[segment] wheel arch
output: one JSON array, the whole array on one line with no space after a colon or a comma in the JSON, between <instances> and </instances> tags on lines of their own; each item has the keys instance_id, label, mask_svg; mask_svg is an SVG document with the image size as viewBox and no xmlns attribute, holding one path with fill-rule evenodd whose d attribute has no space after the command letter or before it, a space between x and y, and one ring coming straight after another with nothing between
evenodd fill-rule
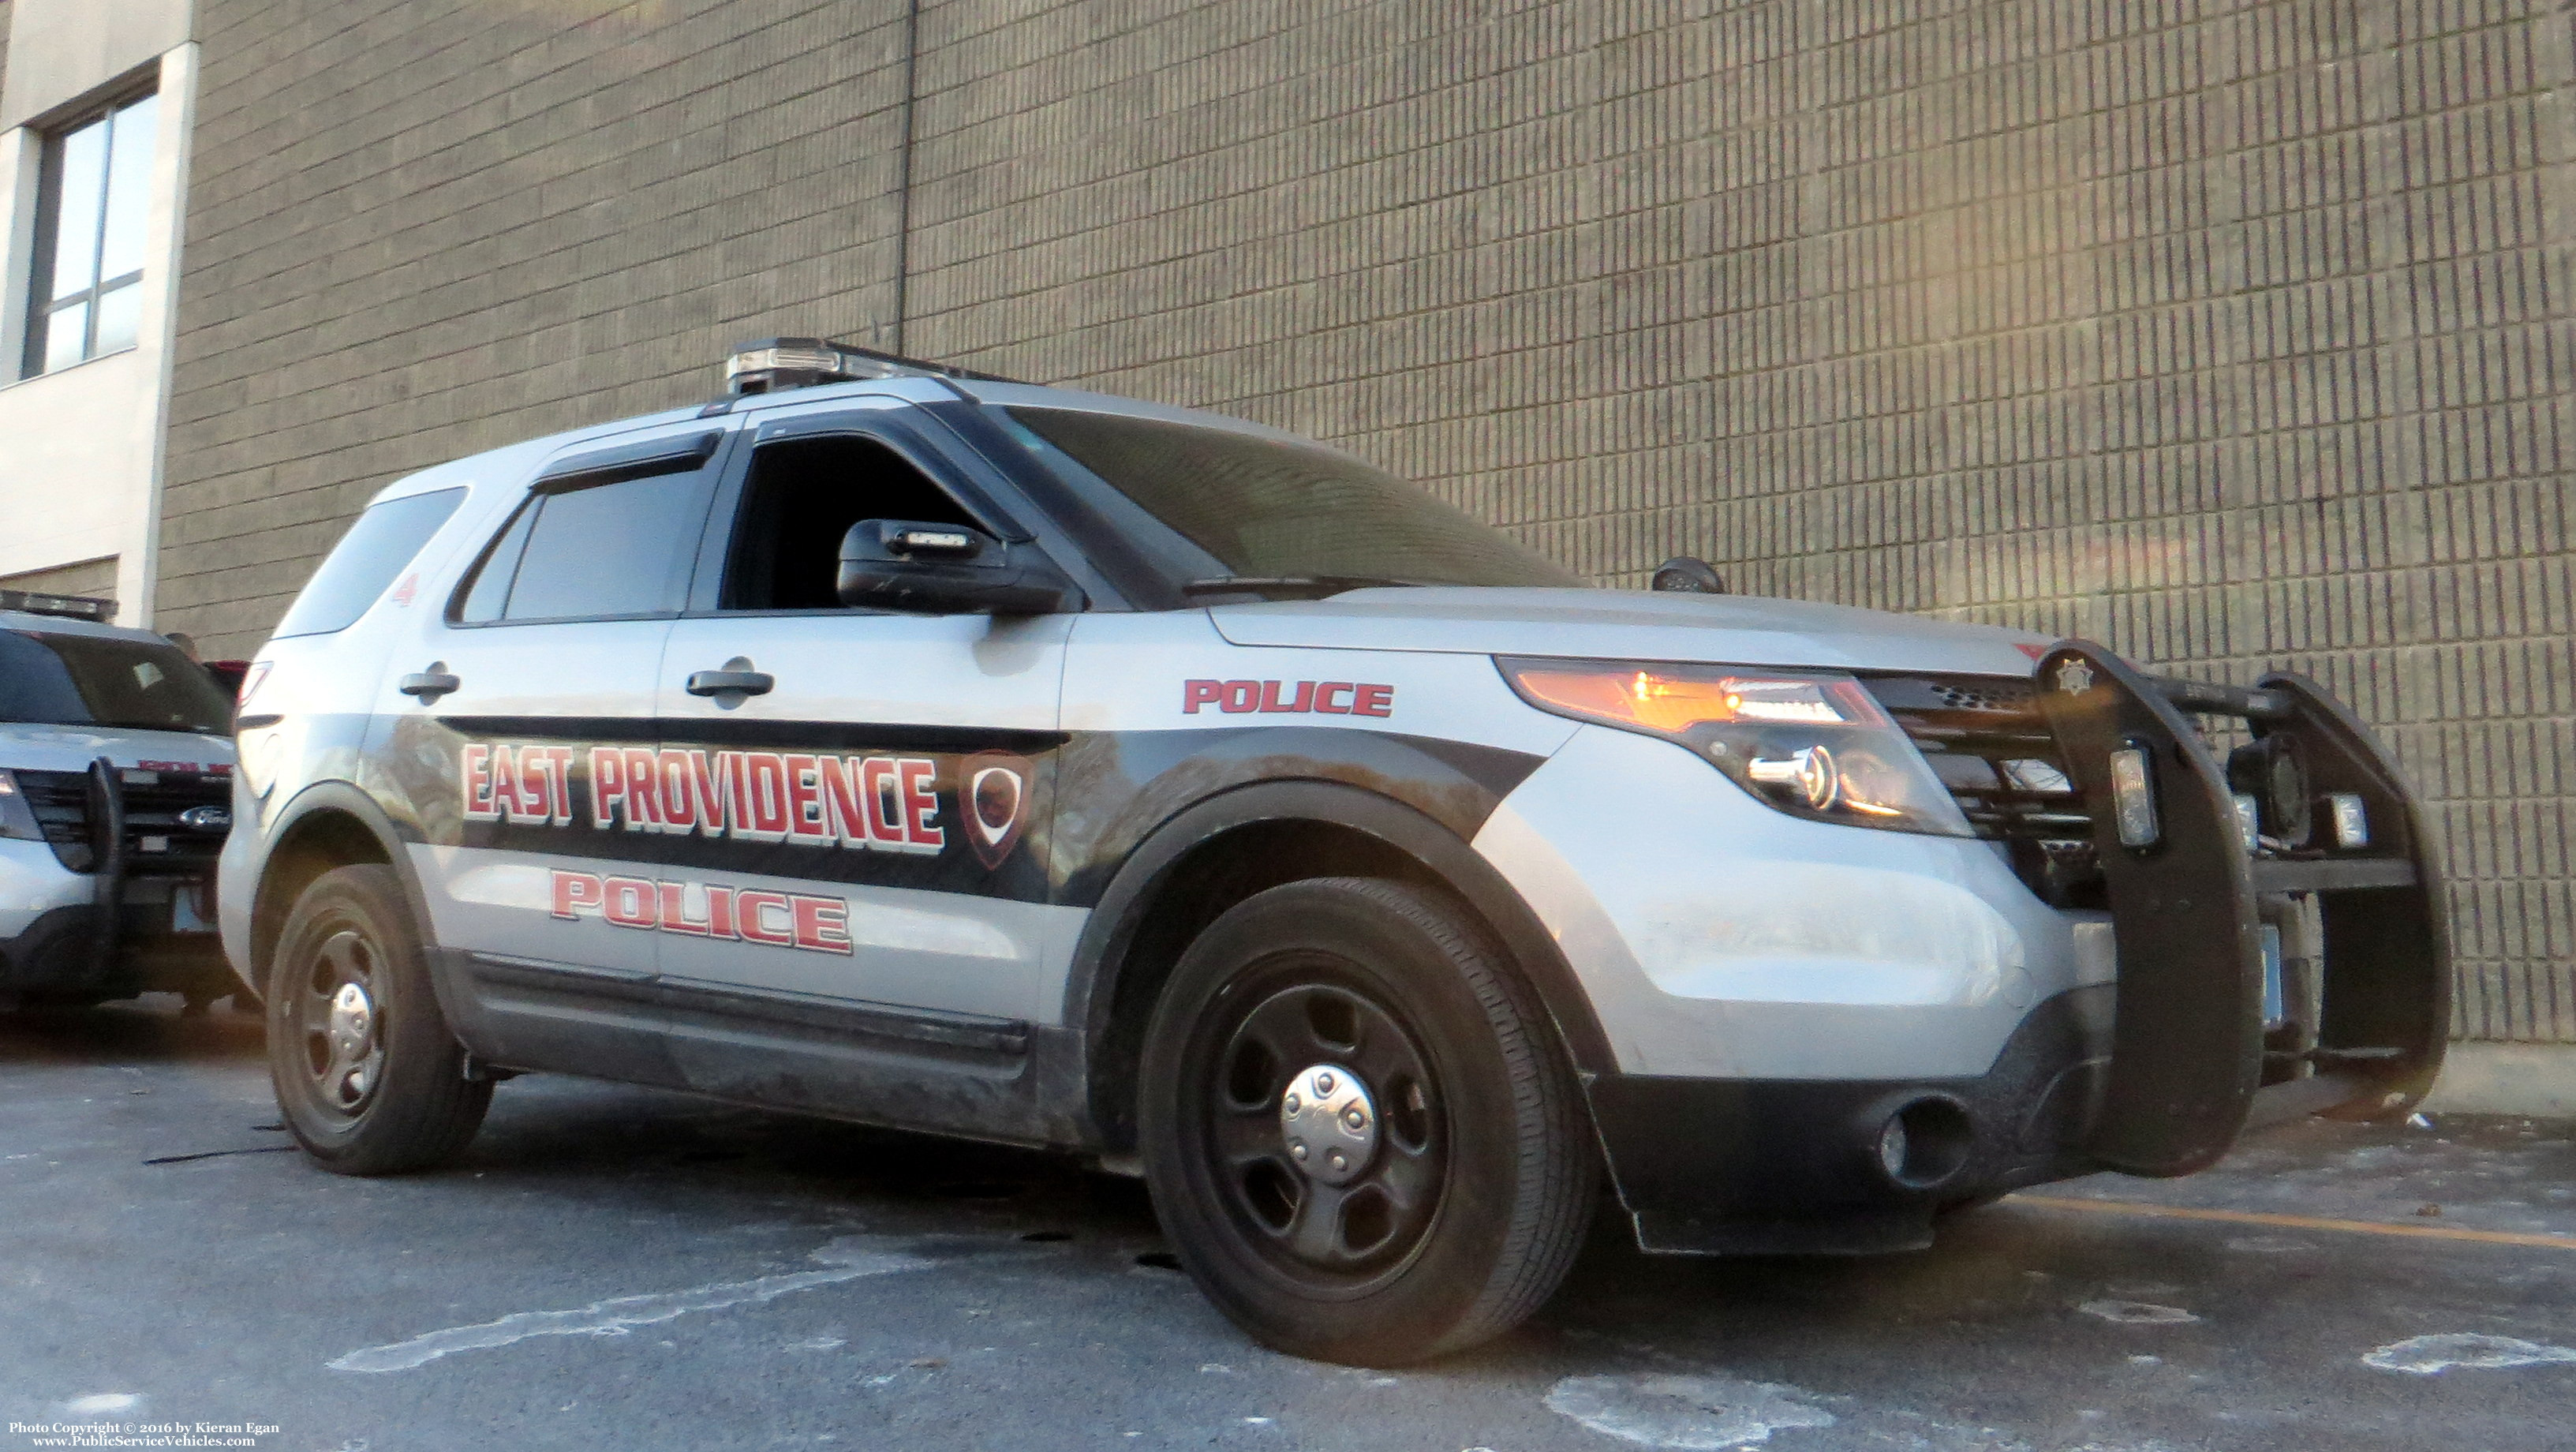
<instances>
[{"instance_id":1,"label":"wheel arch","mask_svg":"<svg viewBox=\"0 0 2576 1452\"><path fill-rule=\"evenodd\" d=\"M424 931L430 921L421 889L398 830L375 800L350 784L326 781L304 789L281 813L261 862L251 910L249 966L264 992L270 959L289 914L310 883L335 868L364 863L388 865L401 883L405 904Z\"/></svg>"},{"instance_id":2,"label":"wheel arch","mask_svg":"<svg viewBox=\"0 0 2576 1452\"><path fill-rule=\"evenodd\" d=\"M1162 987L1189 942L1228 908L1261 890L1310 877L1385 876L1444 889L1462 901L1541 1000L1576 1071L1587 1076L1613 1066L1608 1040L1570 965L1519 894L1458 835L1411 806L1346 783L1299 780L1237 786L1178 813L1146 837L1109 882L1075 949L1065 1022L1083 1038L1089 1127L1105 1154L1126 1155L1136 1144L1136 1084L1146 1025Z\"/></svg>"}]
</instances>

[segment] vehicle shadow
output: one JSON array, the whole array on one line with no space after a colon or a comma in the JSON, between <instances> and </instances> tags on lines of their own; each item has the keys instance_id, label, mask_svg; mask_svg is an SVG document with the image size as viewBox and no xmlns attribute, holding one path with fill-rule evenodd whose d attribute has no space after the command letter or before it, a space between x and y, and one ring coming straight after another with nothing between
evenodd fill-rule
<instances>
[{"instance_id":1,"label":"vehicle shadow","mask_svg":"<svg viewBox=\"0 0 2576 1452\"><path fill-rule=\"evenodd\" d=\"M239 1012L227 1004L192 1015L182 1013L178 994L147 994L139 999L86 1008L25 1008L0 1013L0 1065L77 1064L211 1063L235 1059L257 1067L263 1054L263 1024L258 1012Z\"/></svg>"}]
</instances>

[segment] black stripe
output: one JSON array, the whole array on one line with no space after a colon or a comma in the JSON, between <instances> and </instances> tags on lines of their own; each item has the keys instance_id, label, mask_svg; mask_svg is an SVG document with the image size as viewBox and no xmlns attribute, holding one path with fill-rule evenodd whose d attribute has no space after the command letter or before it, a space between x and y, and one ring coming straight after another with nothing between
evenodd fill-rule
<instances>
[{"instance_id":1,"label":"black stripe","mask_svg":"<svg viewBox=\"0 0 2576 1452\"><path fill-rule=\"evenodd\" d=\"M475 952L466 955L475 978L482 983L573 993L593 1000L664 1008L706 1017L896 1041L902 1044L1013 1057L1026 1056L1031 1026L1023 1021L938 1010L907 1008L507 956Z\"/></svg>"},{"instance_id":2,"label":"black stripe","mask_svg":"<svg viewBox=\"0 0 2576 1452\"><path fill-rule=\"evenodd\" d=\"M568 717L404 717L383 760L411 809L392 813L419 823L426 841L595 861L612 871L729 874L935 891L1006 900L1090 907L1124 859L1160 824L1216 794L1263 782L1310 781L1346 784L1411 807L1468 841L1502 800L1542 762L1538 755L1429 737L1335 726L1248 724L1128 732L1072 733L800 721L624 720ZM943 850L933 854L591 826L587 752L591 745L839 754L912 754L939 758ZM567 825L460 820L458 754L467 740L573 745L575 820ZM957 793L959 760L992 749L1020 756L1032 766L1023 836L997 868L987 868L970 847Z\"/></svg>"},{"instance_id":3,"label":"black stripe","mask_svg":"<svg viewBox=\"0 0 2576 1452\"><path fill-rule=\"evenodd\" d=\"M660 439L585 453L559 461L545 470L533 486L533 492L540 494L567 492L666 473L690 472L703 467L723 439L720 430L692 436Z\"/></svg>"},{"instance_id":4,"label":"black stripe","mask_svg":"<svg viewBox=\"0 0 2576 1452\"><path fill-rule=\"evenodd\" d=\"M1066 743L1068 732L807 720L443 715L435 718L439 724L466 737L544 742L658 744L676 747L772 748L786 750L891 753L966 753L995 749L1035 758Z\"/></svg>"}]
</instances>

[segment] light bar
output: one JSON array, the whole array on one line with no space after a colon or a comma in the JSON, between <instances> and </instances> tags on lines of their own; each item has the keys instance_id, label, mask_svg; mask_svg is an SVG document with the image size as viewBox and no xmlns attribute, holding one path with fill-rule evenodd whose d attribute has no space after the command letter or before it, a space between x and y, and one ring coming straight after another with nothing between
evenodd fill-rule
<instances>
[{"instance_id":1,"label":"light bar","mask_svg":"<svg viewBox=\"0 0 2576 1452\"><path fill-rule=\"evenodd\" d=\"M728 393L756 394L828 383L935 373L929 368L908 368L892 358L812 338L772 338L743 345L727 358L725 369Z\"/></svg>"},{"instance_id":2,"label":"light bar","mask_svg":"<svg viewBox=\"0 0 2576 1452\"><path fill-rule=\"evenodd\" d=\"M0 609L86 620L104 624L114 616L117 602L108 599L0 589Z\"/></svg>"},{"instance_id":3,"label":"light bar","mask_svg":"<svg viewBox=\"0 0 2576 1452\"><path fill-rule=\"evenodd\" d=\"M757 394L831 383L901 377L941 377L992 382L1017 382L1000 376L816 338L767 338L739 345L725 361L727 391L734 395Z\"/></svg>"}]
</instances>

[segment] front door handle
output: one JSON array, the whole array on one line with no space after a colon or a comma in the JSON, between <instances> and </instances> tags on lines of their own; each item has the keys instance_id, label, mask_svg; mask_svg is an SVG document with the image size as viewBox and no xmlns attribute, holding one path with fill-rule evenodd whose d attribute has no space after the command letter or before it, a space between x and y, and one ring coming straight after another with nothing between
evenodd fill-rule
<instances>
[{"instance_id":1,"label":"front door handle","mask_svg":"<svg viewBox=\"0 0 2576 1452\"><path fill-rule=\"evenodd\" d=\"M775 687L774 676L753 669L753 663L746 657L737 656L729 660L719 669L693 672L687 679L685 688L689 694L704 697L715 697L729 693L741 696L763 695Z\"/></svg>"},{"instance_id":2,"label":"front door handle","mask_svg":"<svg viewBox=\"0 0 2576 1452\"><path fill-rule=\"evenodd\" d=\"M448 671L444 660L434 662L424 671L405 675L397 685L400 693L420 698L425 703L433 702L436 697L457 691L461 686L461 679Z\"/></svg>"}]
</instances>

